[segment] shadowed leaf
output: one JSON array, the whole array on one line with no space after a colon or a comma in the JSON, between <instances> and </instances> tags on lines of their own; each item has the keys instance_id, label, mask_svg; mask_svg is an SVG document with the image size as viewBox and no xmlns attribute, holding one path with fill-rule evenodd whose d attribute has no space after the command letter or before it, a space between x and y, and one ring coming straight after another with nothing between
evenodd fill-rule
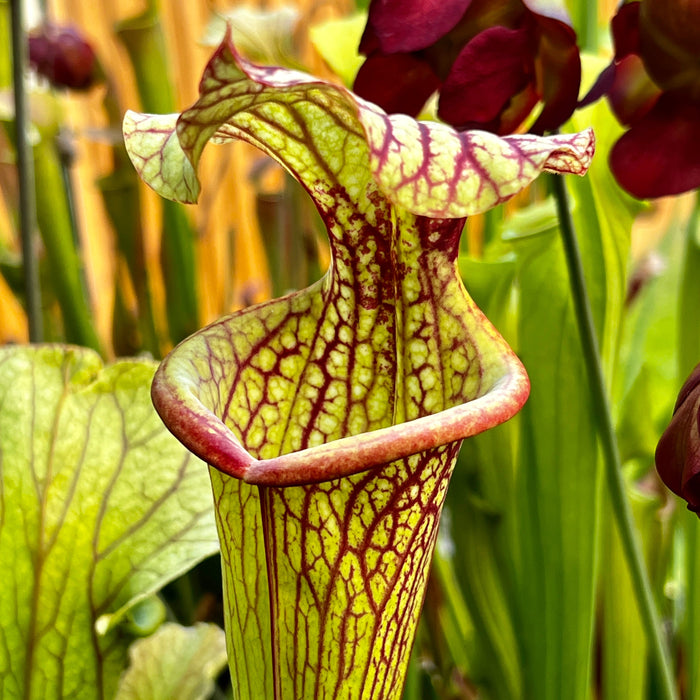
<instances>
[{"instance_id":1,"label":"shadowed leaf","mask_svg":"<svg viewBox=\"0 0 700 700\"><path fill-rule=\"evenodd\" d=\"M134 643L130 649L130 666L121 679L115 700L204 700L210 696L214 686L213 680L226 665L225 632L215 625L200 623L190 628L171 623L165 623L152 636Z\"/></svg>"}]
</instances>

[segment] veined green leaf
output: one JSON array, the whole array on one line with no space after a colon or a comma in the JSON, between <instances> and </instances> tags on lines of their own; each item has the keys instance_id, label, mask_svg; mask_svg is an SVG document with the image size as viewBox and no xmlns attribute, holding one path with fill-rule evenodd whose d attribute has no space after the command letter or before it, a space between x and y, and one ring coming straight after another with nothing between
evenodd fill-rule
<instances>
[{"instance_id":1,"label":"veined green leaf","mask_svg":"<svg viewBox=\"0 0 700 700\"><path fill-rule=\"evenodd\" d=\"M123 361L104 368L97 354L86 349L46 346L0 348L0 559L4 567L0 614L0 693L1 697L111 699L125 662L129 636L116 624L137 603L217 549L214 519L205 467L166 432L150 403L148 387L155 370L154 362Z\"/></svg>"},{"instance_id":2,"label":"veined green leaf","mask_svg":"<svg viewBox=\"0 0 700 700\"><path fill-rule=\"evenodd\" d=\"M129 650L130 666L121 678L115 700L207 700L214 687L214 679L226 665L225 632L217 625L201 623L189 628L173 623L165 623L152 636L134 643Z\"/></svg>"},{"instance_id":3,"label":"veined green leaf","mask_svg":"<svg viewBox=\"0 0 700 700\"><path fill-rule=\"evenodd\" d=\"M308 190L328 230L333 263L324 278L309 288L222 319L185 341L162 364L153 386L154 401L165 422L184 443L220 471L212 473L224 559L230 668L241 698L362 698L380 700L399 697L423 596L442 503L461 439L511 418L527 397L528 383L519 361L468 296L455 269L463 218L511 197L543 171L584 173L594 148L591 132L546 139L530 136L500 138L481 132L458 133L443 125L387 114L343 88L294 71L256 66L241 58L227 39L213 56L202 78L199 101L180 116L127 115L124 127L127 147L138 171L161 195L192 202L200 191L195 167L208 140L244 139L278 160Z\"/></svg>"}]
</instances>

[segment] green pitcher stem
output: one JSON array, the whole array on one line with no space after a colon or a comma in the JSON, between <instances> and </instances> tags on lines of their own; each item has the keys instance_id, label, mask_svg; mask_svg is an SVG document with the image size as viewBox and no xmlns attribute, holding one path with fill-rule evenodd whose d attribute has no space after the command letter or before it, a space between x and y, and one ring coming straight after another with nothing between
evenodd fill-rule
<instances>
[{"instance_id":1,"label":"green pitcher stem","mask_svg":"<svg viewBox=\"0 0 700 700\"><path fill-rule=\"evenodd\" d=\"M555 176L551 178L567 265L575 311L584 357L590 379L592 395L599 422L599 437L604 457L605 471L611 503L631 577L642 620L650 647L650 653L658 672L662 697L666 700L678 700L667 646L662 636L660 623L625 488L616 435L614 430L600 357L597 337L585 281L582 263L563 178Z\"/></svg>"}]
</instances>

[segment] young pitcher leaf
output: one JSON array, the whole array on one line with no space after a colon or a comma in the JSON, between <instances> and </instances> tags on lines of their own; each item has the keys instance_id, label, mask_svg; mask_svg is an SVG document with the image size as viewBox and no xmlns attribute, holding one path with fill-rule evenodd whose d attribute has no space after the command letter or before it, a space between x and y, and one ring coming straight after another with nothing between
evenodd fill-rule
<instances>
[{"instance_id":1,"label":"young pitcher leaf","mask_svg":"<svg viewBox=\"0 0 700 700\"><path fill-rule=\"evenodd\" d=\"M154 403L169 428L191 449L218 469L212 476L223 551L230 667L241 698L399 698L444 497L461 439L509 419L526 400L529 384L520 362L469 298L455 269L463 218L511 197L544 170L584 172L594 147L591 132L551 139L526 136L501 139L474 132L468 134L386 113L343 88L298 72L257 66L240 58L227 38L211 59L202 78L199 100L180 116L127 115L124 126L128 151L143 178L163 195L191 202L199 192L195 169L206 142L243 139L279 161L309 192L328 230L333 262L323 279L307 289L226 317L186 340L163 362L153 385Z\"/></svg>"},{"instance_id":2,"label":"young pitcher leaf","mask_svg":"<svg viewBox=\"0 0 700 700\"><path fill-rule=\"evenodd\" d=\"M217 549L215 525L206 469L168 434L150 405L148 388L155 369L154 362L123 361L104 368L97 354L79 347L0 347L0 560L4 567L0 614L0 696L33 698L56 697L111 699L125 662L129 637L117 625L131 607Z\"/></svg>"}]
</instances>

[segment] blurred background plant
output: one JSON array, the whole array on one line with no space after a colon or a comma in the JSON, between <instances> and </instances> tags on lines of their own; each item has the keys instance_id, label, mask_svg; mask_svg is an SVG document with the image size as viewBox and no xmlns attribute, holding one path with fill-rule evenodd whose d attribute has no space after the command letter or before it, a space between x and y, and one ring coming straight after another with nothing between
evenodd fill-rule
<instances>
[{"instance_id":1,"label":"blurred background plant","mask_svg":"<svg viewBox=\"0 0 700 700\"><path fill-rule=\"evenodd\" d=\"M163 201L141 185L122 145L121 118L127 108L160 113L179 111L194 101L201 70L229 20L242 53L261 62L293 66L352 85L363 60L358 51L369 2L305 0L260 3L50 0L28 8L32 73L27 76L36 195L38 290L43 339L92 347L106 359L144 354L158 359L186 335L227 312L309 284L323 272L329 257L316 214L302 190L276 165L243 143L205 151L199 175L212 183L194 208ZM468 221L459 263L468 290L525 362L533 384L532 397L519 419L466 443L452 485L406 691L405 698L641 699L669 697L641 621L635 587L612 515L599 452L600 418L581 346L551 183L543 180L508 205ZM617 26L613 43L609 23L618 10L613 0L568 0L566 6L581 49L582 96L593 86L608 98L575 111L562 130L595 127L599 150L588 177L567 183L627 491L665 644L671 651L671 672L680 697L700 699L700 580L698 519L662 486L654 470L654 451L684 379L700 358L700 233L696 192L641 203L617 185L607 161L624 129L618 122L626 68L646 54L637 30ZM0 343L24 343L30 336L19 231L20 209L13 114L10 2L0 0L0 267ZM221 622L218 562L214 557L171 584L162 592L171 618L188 624L205 619ZM666 61L644 77L635 99L647 109L621 118L624 124L639 124L662 92L680 100ZM537 123L536 101L545 95L534 60L512 84L528 95L512 125ZM571 33L539 2L509 3L501 7L521 5L511 31L521 15L566 37L569 62ZM697 84L693 76L680 87L690 95L683 103L693 137L697 135ZM682 46L698 46L700 30L696 12L684 26ZM697 142L682 153L697 175ZM482 121L509 116L500 101ZM616 66L615 82L597 81L609 65ZM223 678L216 693L231 694ZM438 74L428 93L447 79ZM415 54L426 46L399 47Z\"/></svg>"}]
</instances>

